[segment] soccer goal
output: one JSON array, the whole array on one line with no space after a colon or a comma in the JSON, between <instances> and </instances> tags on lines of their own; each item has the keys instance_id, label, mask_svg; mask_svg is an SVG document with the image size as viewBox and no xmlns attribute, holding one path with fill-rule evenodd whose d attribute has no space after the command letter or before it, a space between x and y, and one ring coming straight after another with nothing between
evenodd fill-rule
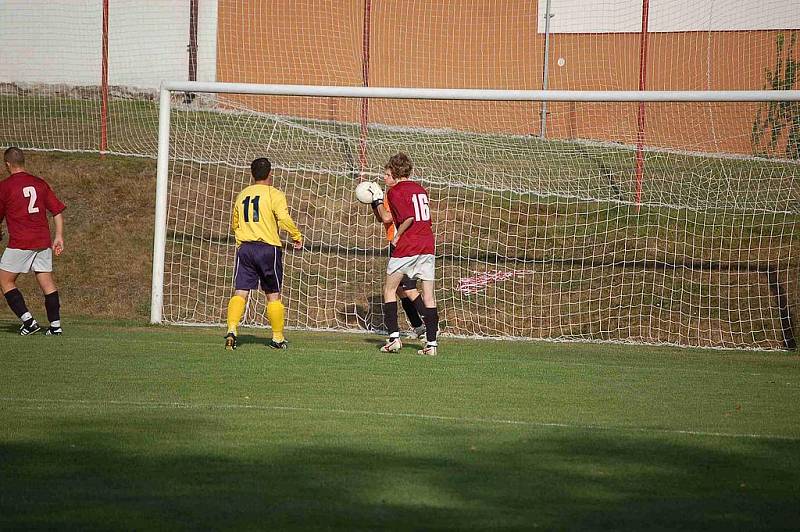
<instances>
[{"instance_id":1,"label":"soccer goal","mask_svg":"<svg viewBox=\"0 0 800 532\"><path fill-rule=\"evenodd\" d=\"M162 84L159 113L158 174L151 315L152 323L221 324L231 291L235 244L229 231L232 200L249 181L249 162L264 155L273 161L276 186L286 193L292 215L307 239L303 251L286 250L284 294L289 327L309 329L381 330L381 288L388 252L383 230L366 206L355 201L354 188L361 179L382 182L383 164L393 152L406 151L415 163L414 176L429 190L437 244L437 292L443 333L464 336L652 343L710 347L778 349L795 346L792 313L800 301L800 161L753 155L760 141L784 145L799 141L767 119L773 113L799 112L800 91L641 92L513 91L302 86L174 82ZM266 326L263 295L255 294L245 315L245 325ZM546 140L537 134L542 101L548 103L549 126Z\"/></svg>"}]
</instances>

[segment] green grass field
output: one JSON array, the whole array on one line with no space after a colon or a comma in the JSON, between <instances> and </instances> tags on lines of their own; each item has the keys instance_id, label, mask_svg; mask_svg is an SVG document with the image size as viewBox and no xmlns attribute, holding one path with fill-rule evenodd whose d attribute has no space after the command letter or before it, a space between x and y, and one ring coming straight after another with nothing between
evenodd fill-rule
<instances>
[{"instance_id":1,"label":"green grass field","mask_svg":"<svg viewBox=\"0 0 800 532\"><path fill-rule=\"evenodd\" d=\"M66 337L16 337L16 322L3 318L0 331L0 529L285 529L609 529L796 530L800 513L800 357L783 353L697 350L602 344L470 341L444 338L438 358L416 357L414 342L396 355L379 355L376 336L288 331L292 349L281 353L264 348L267 330L243 330L240 349L232 353L222 350L222 329L146 327L127 322L67 321Z\"/></svg>"}]
</instances>

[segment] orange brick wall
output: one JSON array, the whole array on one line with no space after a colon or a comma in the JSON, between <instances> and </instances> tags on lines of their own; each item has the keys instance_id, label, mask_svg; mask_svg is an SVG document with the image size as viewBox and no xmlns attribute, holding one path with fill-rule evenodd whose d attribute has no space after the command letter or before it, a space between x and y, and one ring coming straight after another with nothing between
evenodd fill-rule
<instances>
[{"instance_id":1,"label":"orange brick wall","mask_svg":"<svg viewBox=\"0 0 800 532\"><path fill-rule=\"evenodd\" d=\"M458 88L541 89L545 37L538 32L535 2L519 0L475 0L429 1L381 0L372 2L369 76L371 86ZM282 2L255 0L245 3L221 0L219 6L217 77L219 81L324 85L362 85L362 32L364 0L342 0ZM777 31L650 33L646 88L653 90L765 89L767 70L775 70ZM549 60L550 88L578 90L634 90L639 86L639 34L553 34ZM759 105L656 105L646 107L646 143L652 146L711 152L752 153L751 132ZM491 107L467 103L373 101L370 105L369 122L404 126L409 125L519 134L540 134L540 103L497 104ZM579 138L634 143L636 136L636 105L550 103L546 136L561 139ZM359 122L360 103L341 100L237 97L233 100L264 112ZM793 55L800 61L799 46Z\"/></svg>"}]
</instances>

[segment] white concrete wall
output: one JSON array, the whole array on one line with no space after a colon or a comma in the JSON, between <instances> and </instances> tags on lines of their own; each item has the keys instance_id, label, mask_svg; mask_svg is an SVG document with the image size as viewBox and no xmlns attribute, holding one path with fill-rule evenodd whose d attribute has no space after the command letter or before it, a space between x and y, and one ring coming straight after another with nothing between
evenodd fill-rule
<instances>
[{"instance_id":1,"label":"white concrete wall","mask_svg":"<svg viewBox=\"0 0 800 532\"><path fill-rule=\"evenodd\" d=\"M800 0L649 0L649 32L716 31L784 29L800 29ZM641 31L642 11L642 0L551 0L550 12L553 16L549 25L551 33L621 33ZM544 33L544 18L547 0L538 0L539 10L538 33Z\"/></svg>"},{"instance_id":2,"label":"white concrete wall","mask_svg":"<svg viewBox=\"0 0 800 532\"><path fill-rule=\"evenodd\" d=\"M102 39L102 0L0 0L0 82L33 83L62 83L72 85L99 85L101 77ZM163 79L188 80L189 0L109 0L109 84L156 89ZM217 0L199 0L198 31L198 81L216 81L216 67Z\"/></svg>"}]
</instances>

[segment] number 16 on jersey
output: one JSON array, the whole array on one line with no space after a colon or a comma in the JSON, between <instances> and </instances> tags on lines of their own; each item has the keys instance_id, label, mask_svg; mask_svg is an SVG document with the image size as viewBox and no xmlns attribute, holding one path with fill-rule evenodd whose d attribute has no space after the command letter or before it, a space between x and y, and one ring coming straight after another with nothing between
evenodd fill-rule
<instances>
[{"instance_id":1,"label":"number 16 on jersey","mask_svg":"<svg viewBox=\"0 0 800 532\"><path fill-rule=\"evenodd\" d=\"M412 197L412 201L414 208L416 221L430 221L430 212L428 196L425 194L414 194Z\"/></svg>"}]
</instances>

